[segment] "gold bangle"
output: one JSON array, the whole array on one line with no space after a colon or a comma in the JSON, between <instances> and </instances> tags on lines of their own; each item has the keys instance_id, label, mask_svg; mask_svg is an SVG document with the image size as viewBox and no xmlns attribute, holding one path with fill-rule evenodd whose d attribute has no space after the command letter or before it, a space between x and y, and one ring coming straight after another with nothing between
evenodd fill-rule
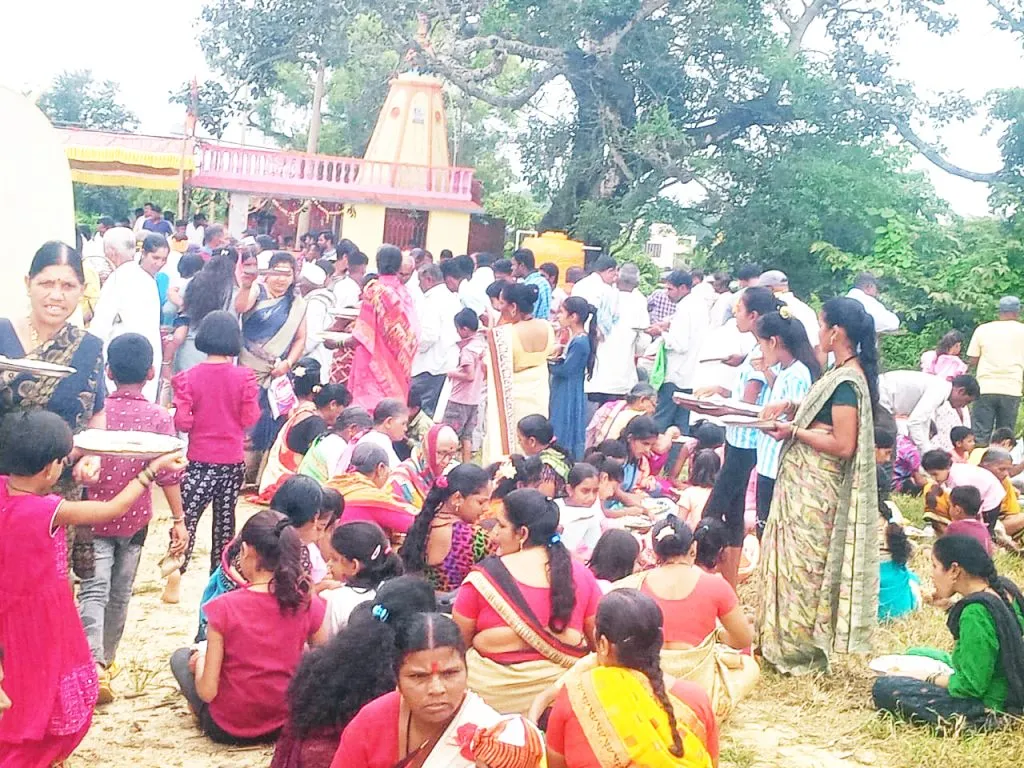
<instances>
[{"instance_id":1,"label":"gold bangle","mask_svg":"<svg viewBox=\"0 0 1024 768\"><path fill-rule=\"evenodd\" d=\"M152 481L145 478L142 472L134 478L145 488L149 488Z\"/></svg>"}]
</instances>

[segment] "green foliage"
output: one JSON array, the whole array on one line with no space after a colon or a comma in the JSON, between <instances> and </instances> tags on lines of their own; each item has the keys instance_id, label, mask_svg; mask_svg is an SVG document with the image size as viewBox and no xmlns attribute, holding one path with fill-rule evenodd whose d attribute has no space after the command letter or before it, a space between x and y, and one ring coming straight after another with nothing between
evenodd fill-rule
<instances>
[{"instance_id":1,"label":"green foliage","mask_svg":"<svg viewBox=\"0 0 1024 768\"><path fill-rule=\"evenodd\" d=\"M163 210L177 210L178 201L176 192L163 190L151 190L129 187L100 186L73 182L73 189L77 223L95 227L96 220L101 216L110 216L116 218L130 216L136 208L141 208L145 202L153 202Z\"/></svg>"},{"instance_id":2,"label":"green foliage","mask_svg":"<svg viewBox=\"0 0 1024 768\"><path fill-rule=\"evenodd\" d=\"M100 82L95 81L90 70L63 71L55 77L48 89L42 93L37 102L39 107L53 123L102 130L134 130L138 125L138 119L134 113L118 102L120 88L113 82L108 80Z\"/></svg>"},{"instance_id":3,"label":"green foliage","mask_svg":"<svg viewBox=\"0 0 1024 768\"><path fill-rule=\"evenodd\" d=\"M541 208L534 199L525 193L505 190L489 194L484 198L483 206L488 214L505 221L508 235L506 239L506 250L514 244L514 233L519 230L534 230L542 214Z\"/></svg>"},{"instance_id":4,"label":"green foliage","mask_svg":"<svg viewBox=\"0 0 1024 768\"><path fill-rule=\"evenodd\" d=\"M619 264L632 263L638 267L640 272L640 281L639 288L644 295L650 295L661 284L661 271L645 251L642 243L634 240L624 242L612 247L611 254L615 257Z\"/></svg>"}]
</instances>

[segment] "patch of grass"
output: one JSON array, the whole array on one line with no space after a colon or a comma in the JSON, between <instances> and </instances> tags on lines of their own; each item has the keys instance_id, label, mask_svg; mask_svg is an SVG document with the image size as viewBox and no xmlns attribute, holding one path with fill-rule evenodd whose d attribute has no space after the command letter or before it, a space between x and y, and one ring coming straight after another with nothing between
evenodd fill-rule
<instances>
[{"instance_id":1,"label":"patch of grass","mask_svg":"<svg viewBox=\"0 0 1024 768\"><path fill-rule=\"evenodd\" d=\"M757 765L758 759L758 755L755 750L739 745L723 747L720 752L720 766L732 768L753 768Z\"/></svg>"}]
</instances>

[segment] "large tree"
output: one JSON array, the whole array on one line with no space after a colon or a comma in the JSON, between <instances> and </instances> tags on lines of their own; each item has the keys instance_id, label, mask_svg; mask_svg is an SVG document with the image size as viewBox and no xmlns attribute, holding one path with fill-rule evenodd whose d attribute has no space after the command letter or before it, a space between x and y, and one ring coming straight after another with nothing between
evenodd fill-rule
<instances>
[{"instance_id":1,"label":"large tree","mask_svg":"<svg viewBox=\"0 0 1024 768\"><path fill-rule=\"evenodd\" d=\"M138 119L134 113L119 102L119 88L116 83L108 80L100 82L95 81L90 70L64 71L55 77L48 89L39 96L37 103L41 110L56 124L104 130L134 130L138 125Z\"/></svg>"}]
</instances>

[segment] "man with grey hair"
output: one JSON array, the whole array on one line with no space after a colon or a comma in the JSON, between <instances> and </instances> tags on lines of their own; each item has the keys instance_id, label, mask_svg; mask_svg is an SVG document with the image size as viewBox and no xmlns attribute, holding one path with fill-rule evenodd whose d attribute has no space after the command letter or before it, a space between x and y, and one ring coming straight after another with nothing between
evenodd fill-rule
<instances>
[{"instance_id":1,"label":"man with grey hair","mask_svg":"<svg viewBox=\"0 0 1024 768\"><path fill-rule=\"evenodd\" d=\"M615 320L597 348L595 369L592 377L583 384L588 398L588 421L599 406L607 402L622 399L639 380L635 364L638 344L645 337L642 331L651 325L646 298L639 292L640 272L635 264L627 263L618 268L615 296L613 301Z\"/></svg>"},{"instance_id":2,"label":"man with grey hair","mask_svg":"<svg viewBox=\"0 0 1024 768\"><path fill-rule=\"evenodd\" d=\"M455 369L458 363L458 345L459 338L454 321L455 316L463 307L457 295L445 281L445 270L452 270L426 261L419 271L419 281L424 292L418 306L419 316L419 346L412 364L411 392L418 394L421 399L421 407L427 415L433 417L448 372Z\"/></svg>"},{"instance_id":3,"label":"man with grey hair","mask_svg":"<svg viewBox=\"0 0 1024 768\"><path fill-rule=\"evenodd\" d=\"M820 328L817 313L809 306L794 295L789 286L788 276L780 270L769 270L761 275L757 285L761 287L766 287L772 290L776 298L788 306L796 318L804 327L810 343L813 348L817 349L819 345Z\"/></svg>"},{"instance_id":4,"label":"man with grey hair","mask_svg":"<svg viewBox=\"0 0 1024 768\"><path fill-rule=\"evenodd\" d=\"M343 515L344 522L367 521L375 523L382 528L389 537L395 534L405 534L415 520L418 510L411 506L395 500L392 507L388 507L378 504L362 504L356 499L347 499ZM360 443L353 451L350 463L352 468L358 475L356 479L371 487L382 488L386 485L391 472L386 451L380 447L369 443Z\"/></svg>"},{"instance_id":5,"label":"man with grey hair","mask_svg":"<svg viewBox=\"0 0 1024 768\"><path fill-rule=\"evenodd\" d=\"M104 250L106 258L114 268L103 287L88 331L104 341L104 355L109 344L116 337L128 332L142 334L153 348L153 364L155 376L143 386L143 393L150 402L156 402L162 361L162 342L160 332L160 304L158 290L154 277L144 270L136 260L136 234L130 229L119 227L107 230L104 236ZM113 389L113 384L108 381L108 388Z\"/></svg>"},{"instance_id":6,"label":"man with grey hair","mask_svg":"<svg viewBox=\"0 0 1024 768\"><path fill-rule=\"evenodd\" d=\"M972 424L978 446L988 446L994 429L1003 428L1014 429L1024 384L1024 325L1019 320L1021 301L1015 296L1004 296L998 302L998 320L980 325L975 331L968 346L967 353L971 365L976 365L980 395L975 401L972 412Z\"/></svg>"}]
</instances>

